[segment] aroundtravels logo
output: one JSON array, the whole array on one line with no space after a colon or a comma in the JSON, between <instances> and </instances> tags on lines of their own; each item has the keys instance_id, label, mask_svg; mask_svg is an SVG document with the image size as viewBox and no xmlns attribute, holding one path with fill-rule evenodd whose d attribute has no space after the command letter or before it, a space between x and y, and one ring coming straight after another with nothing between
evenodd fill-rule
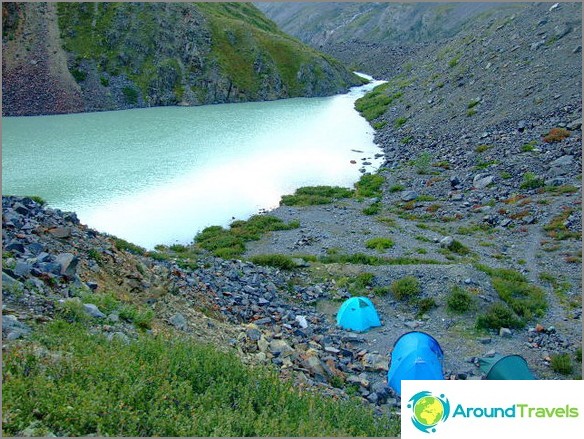
<instances>
[{"instance_id":1,"label":"aroundtravels logo","mask_svg":"<svg viewBox=\"0 0 584 439\"><path fill-rule=\"evenodd\" d=\"M435 426L442 422L446 421L450 412L450 403L443 393L438 397L433 395L428 391L422 391L415 394L408 402L407 408L412 409L412 424L419 430L426 433L432 432L436 432Z\"/></svg>"}]
</instances>

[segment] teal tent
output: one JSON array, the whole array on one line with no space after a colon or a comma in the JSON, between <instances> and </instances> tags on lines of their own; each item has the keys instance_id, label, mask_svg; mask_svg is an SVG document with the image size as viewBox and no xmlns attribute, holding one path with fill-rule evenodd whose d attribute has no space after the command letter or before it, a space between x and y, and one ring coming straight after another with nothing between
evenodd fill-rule
<instances>
[{"instance_id":1,"label":"teal tent","mask_svg":"<svg viewBox=\"0 0 584 439\"><path fill-rule=\"evenodd\" d=\"M442 367L443 356L443 352L438 342L431 336L423 332L415 331L403 334L395 343L391 354L390 365L388 372L388 386L401 396L401 380L440 380L444 379Z\"/></svg>"},{"instance_id":2,"label":"teal tent","mask_svg":"<svg viewBox=\"0 0 584 439\"><path fill-rule=\"evenodd\" d=\"M535 379L528 367L526 360L521 355L512 355L504 356L497 354L491 357L479 358L479 369L486 374L485 380L533 380Z\"/></svg>"},{"instance_id":3,"label":"teal tent","mask_svg":"<svg viewBox=\"0 0 584 439\"><path fill-rule=\"evenodd\" d=\"M365 331L373 327L381 326L381 322L377 312L373 304L370 299L363 297L353 297L343 302L337 314L337 324L344 329L356 331Z\"/></svg>"}]
</instances>

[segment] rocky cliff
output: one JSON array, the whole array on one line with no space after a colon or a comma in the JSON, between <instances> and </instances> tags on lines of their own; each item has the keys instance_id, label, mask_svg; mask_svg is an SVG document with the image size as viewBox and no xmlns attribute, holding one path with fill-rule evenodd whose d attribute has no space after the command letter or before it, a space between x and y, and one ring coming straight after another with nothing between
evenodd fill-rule
<instances>
[{"instance_id":1,"label":"rocky cliff","mask_svg":"<svg viewBox=\"0 0 584 439\"><path fill-rule=\"evenodd\" d=\"M276 25L250 4L234 3L213 4L209 3L3 3L3 115L26 115L92 111L163 105L190 105L275 99L300 96L322 96L346 91L348 87L359 83L359 79L334 59L306 46L279 30Z\"/></svg>"}]
</instances>

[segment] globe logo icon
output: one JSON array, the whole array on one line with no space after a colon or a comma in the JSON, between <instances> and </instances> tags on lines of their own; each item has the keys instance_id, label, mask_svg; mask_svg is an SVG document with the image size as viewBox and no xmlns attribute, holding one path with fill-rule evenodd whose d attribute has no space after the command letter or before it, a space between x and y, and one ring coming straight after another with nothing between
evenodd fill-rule
<instances>
[{"instance_id":1,"label":"globe logo icon","mask_svg":"<svg viewBox=\"0 0 584 439\"><path fill-rule=\"evenodd\" d=\"M436 432L436 425L444 421L448 418L450 410L450 404L443 394L436 396L427 391L423 391L414 395L408 402L407 407L412 410L412 422L417 429L425 433Z\"/></svg>"}]
</instances>

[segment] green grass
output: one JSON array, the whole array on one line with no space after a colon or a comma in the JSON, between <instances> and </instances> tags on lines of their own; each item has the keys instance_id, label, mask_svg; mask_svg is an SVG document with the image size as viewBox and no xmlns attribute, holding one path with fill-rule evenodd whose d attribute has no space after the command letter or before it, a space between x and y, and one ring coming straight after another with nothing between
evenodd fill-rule
<instances>
[{"instance_id":1,"label":"green grass","mask_svg":"<svg viewBox=\"0 0 584 439\"><path fill-rule=\"evenodd\" d=\"M537 144L537 140L533 140L529 142L523 145L522 144L521 151L524 152L533 152Z\"/></svg>"},{"instance_id":2,"label":"green grass","mask_svg":"<svg viewBox=\"0 0 584 439\"><path fill-rule=\"evenodd\" d=\"M367 272L362 272L355 276L347 277L343 277L337 280L336 285L340 288L344 288L353 296L361 296L367 293L367 290L372 289L375 277L373 273Z\"/></svg>"},{"instance_id":3,"label":"green grass","mask_svg":"<svg viewBox=\"0 0 584 439\"><path fill-rule=\"evenodd\" d=\"M488 150L494 147L492 146L494 145L480 144L482 145L478 145L475 149L475 152L480 153L486 152Z\"/></svg>"},{"instance_id":4,"label":"green grass","mask_svg":"<svg viewBox=\"0 0 584 439\"><path fill-rule=\"evenodd\" d=\"M301 393L289 382L281 380L272 369L245 366L234 354L221 352L214 347L196 343L186 338L142 335L136 340L128 344L116 340L108 341L104 336L90 334L83 325L55 321L35 331L33 341L14 346L3 353L3 434L15 437L28 427L34 426L34 436L54 435L61 436L135 436L139 437L220 436L394 436L399 434L399 425L388 416L376 416L357 400L338 401L315 394Z\"/></svg>"},{"instance_id":5,"label":"green grass","mask_svg":"<svg viewBox=\"0 0 584 439\"><path fill-rule=\"evenodd\" d=\"M466 255L470 253L470 249L457 240L453 240L447 248L452 252L461 255Z\"/></svg>"},{"instance_id":6,"label":"green grass","mask_svg":"<svg viewBox=\"0 0 584 439\"><path fill-rule=\"evenodd\" d=\"M407 120L408 120L406 117L402 116L397 118L396 118L394 122L394 126L396 129L401 127L406 124Z\"/></svg>"},{"instance_id":7,"label":"green grass","mask_svg":"<svg viewBox=\"0 0 584 439\"><path fill-rule=\"evenodd\" d=\"M28 198L43 206L47 204L46 199L45 201L42 197L34 195L30 195L32 196L25 196L25 198Z\"/></svg>"},{"instance_id":8,"label":"green grass","mask_svg":"<svg viewBox=\"0 0 584 439\"><path fill-rule=\"evenodd\" d=\"M569 216L573 213L573 209L566 207L564 207L561 213L552 218L548 224L544 225L543 229L547 234L550 237L556 240L578 239L582 236L580 233L571 231L565 224Z\"/></svg>"},{"instance_id":9,"label":"green grass","mask_svg":"<svg viewBox=\"0 0 584 439\"><path fill-rule=\"evenodd\" d=\"M284 230L291 230L299 227L298 221L293 221L287 224L281 220L273 216L267 215L254 215L246 221L241 220L235 221L231 224L229 230L219 226L211 226L206 228L195 237L195 242L202 248L214 254L215 256L227 259L240 257L245 251L245 243L250 241L259 240L263 234L271 231Z\"/></svg>"},{"instance_id":10,"label":"green grass","mask_svg":"<svg viewBox=\"0 0 584 439\"><path fill-rule=\"evenodd\" d=\"M527 172L523 175L523 179L520 185L520 189L535 189L545 186L544 179L531 172Z\"/></svg>"},{"instance_id":11,"label":"green grass","mask_svg":"<svg viewBox=\"0 0 584 439\"><path fill-rule=\"evenodd\" d=\"M405 301L409 301L414 299L421 294L421 287L419 283L418 279L412 276L406 276L391 283L390 288L392 295L398 300Z\"/></svg>"},{"instance_id":12,"label":"green grass","mask_svg":"<svg viewBox=\"0 0 584 439\"><path fill-rule=\"evenodd\" d=\"M491 278L492 285L498 294L499 298L505 302L513 312L515 316L523 325L536 317L541 317L547 309L548 305L545 291L529 282L522 274L514 270L491 268L481 264L476 264L475 267L489 275Z\"/></svg>"},{"instance_id":13,"label":"green grass","mask_svg":"<svg viewBox=\"0 0 584 439\"><path fill-rule=\"evenodd\" d=\"M280 205L293 206L305 206L329 204L339 199L350 198L354 195L352 189L335 186L307 186L297 189L293 195L285 195L281 197Z\"/></svg>"},{"instance_id":14,"label":"green grass","mask_svg":"<svg viewBox=\"0 0 584 439\"><path fill-rule=\"evenodd\" d=\"M342 254L336 253L318 257L319 261L326 264L337 263L356 264L376 266L393 265L416 265L420 264L439 265L444 265L445 263L437 260L409 257L405 256L392 258L387 257L373 256L361 253L349 254Z\"/></svg>"},{"instance_id":15,"label":"green grass","mask_svg":"<svg viewBox=\"0 0 584 439\"><path fill-rule=\"evenodd\" d=\"M382 207L381 203L382 202L376 201L369 206L363 209L362 210L363 214L370 216L371 215L375 215L381 212Z\"/></svg>"},{"instance_id":16,"label":"green grass","mask_svg":"<svg viewBox=\"0 0 584 439\"><path fill-rule=\"evenodd\" d=\"M522 328L525 326L525 322L518 318L514 311L508 307L505 303L500 302L491 305L486 311L478 316L476 320L476 324L477 328L498 330L503 327L507 328L516 329Z\"/></svg>"},{"instance_id":17,"label":"green grass","mask_svg":"<svg viewBox=\"0 0 584 439\"><path fill-rule=\"evenodd\" d=\"M336 186L308 186L297 189L293 195L283 195L279 205L294 206L305 206L330 204L340 199L355 198L364 198L379 197L382 195L381 188L385 181L384 177L378 174L363 174L360 178L354 185L354 189L352 189Z\"/></svg>"},{"instance_id":18,"label":"green grass","mask_svg":"<svg viewBox=\"0 0 584 439\"><path fill-rule=\"evenodd\" d=\"M282 254L265 254L263 255L257 255L250 258L251 262L257 265L270 266L278 268L285 270L290 270L298 267L297 266L292 257Z\"/></svg>"},{"instance_id":19,"label":"green grass","mask_svg":"<svg viewBox=\"0 0 584 439\"><path fill-rule=\"evenodd\" d=\"M458 314L462 314L469 311L473 305L473 296L465 289L458 286L454 286L451 290L447 297L447 308L448 310Z\"/></svg>"},{"instance_id":20,"label":"green grass","mask_svg":"<svg viewBox=\"0 0 584 439\"><path fill-rule=\"evenodd\" d=\"M134 88L133 87L125 86L127 87L123 87L122 91L126 99L127 103L132 104L136 104L138 101L139 92Z\"/></svg>"},{"instance_id":21,"label":"green grass","mask_svg":"<svg viewBox=\"0 0 584 439\"><path fill-rule=\"evenodd\" d=\"M568 353L562 353L560 354L553 354L550 356L551 360L550 364L553 371L560 374L565 375L570 375L573 371L573 366L571 358Z\"/></svg>"},{"instance_id":22,"label":"green grass","mask_svg":"<svg viewBox=\"0 0 584 439\"><path fill-rule=\"evenodd\" d=\"M390 95L386 93L391 86L391 83L385 83L376 87L365 95L355 101L355 108L367 121L371 121L379 117L384 114L390 104L402 96L402 92L397 92Z\"/></svg>"},{"instance_id":23,"label":"green grass","mask_svg":"<svg viewBox=\"0 0 584 439\"><path fill-rule=\"evenodd\" d=\"M432 154L427 151L423 151L416 158L412 160L412 165L415 167L418 174L423 175L428 174L433 160Z\"/></svg>"},{"instance_id":24,"label":"green grass","mask_svg":"<svg viewBox=\"0 0 584 439\"><path fill-rule=\"evenodd\" d=\"M570 185L562 185L558 186L544 186L543 191L551 193L557 195L569 194L578 192L579 190L576 186Z\"/></svg>"},{"instance_id":25,"label":"green grass","mask_svg":"<svg viewBox=\"0 0 584 439\"><path fill-rule=\"evenodd\" d=\"M116 248L121 251L126 251L134 254L141 255L145 255L147 250L142 247L137 245L129 242L123 239L115 237L112 237L112 239Z\"/></svg>"},{"instance_id":26,"label":"green grass","mask_svg":"<svg viewBox=\"0 0 584 439\"><path fill-rule=\"evenodd\" d=\"M392 185L389 189L389 192L392 193L403 191L405 187L401 184L394 184L396 185Z\"/></svg>"},{"instance_id":27,"label":"green grass","mask_svg":"<svg viewBox=\"0 0 584 439\"><path fill-rule=\"evenodd\" d=\"M385 178L378 174L363 174L357 183L355 183L355 195L357 198L361 198L380 197L382 194L382 186L385 182Z\"/></svg>"},{"instance_id":28,"label":"green grass","mask_svg":"<svg viewBox=\"0 0 584 439\"><path fill-rule=\"evenodd\" d=\"M107 315L113 313L118 315L122 320L133 324L140 329L150 329L154 317L154 313L151 309L137 306L127 302L123 302L118 299L111 293L93 293L79 292L77 297L66 301L58 305L57 310L58 315L66 321L72 323L78 323L87 324L95 320L83 310L83 304L93 304L97 306L101 312Z\"/></svg>"},{"instance_id":29,"label":"green grass","mask_svg":"<svg viewBox=\"0 0 584 439\"><path fill-rule=\"evenodd\" d=\"M366 248L371 249L375 249L380 252L381 252L394 246L395 242L389 238L378 237L367 240L365 244Z\"/></svg>"}]
</instances>

